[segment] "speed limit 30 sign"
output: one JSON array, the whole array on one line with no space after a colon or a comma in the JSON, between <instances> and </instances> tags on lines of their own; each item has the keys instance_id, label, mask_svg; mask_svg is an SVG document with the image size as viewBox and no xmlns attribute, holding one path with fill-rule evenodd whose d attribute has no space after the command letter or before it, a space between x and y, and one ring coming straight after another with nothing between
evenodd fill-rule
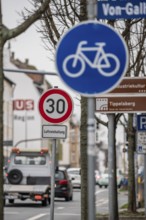
<instances>
[{"instance_id":1,"label":"speed limit 30 sign","mask_svg":"<svg viewBox=\"0 0 146 220\"><path fill-rule=\"evenodd\" d=\"M47 121L54 124L61 123L68 119L70 116L72 112L73 108L73 103L71 98L66 92L62 90L57 88L53 88L44 93L41 97L39 101L39 110L42 117Z\"/></svg>"}]
</instances>

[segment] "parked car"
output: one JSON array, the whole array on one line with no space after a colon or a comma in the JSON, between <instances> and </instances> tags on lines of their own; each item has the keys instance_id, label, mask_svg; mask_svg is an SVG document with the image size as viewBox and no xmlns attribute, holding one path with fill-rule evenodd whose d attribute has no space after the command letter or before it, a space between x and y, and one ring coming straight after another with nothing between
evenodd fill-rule
<instances>
[{"instance_id":1,"label":"parked car","mask_svg":"<svg viewBox=\"0 0 146 220\"><path fill-rule=\"evenodd\" d=\"M98 183L99 187L104 187L102 186L107 187L108 187L109 183L109 176L108 172L106 172L101 175L99 181L98 179ZM123 183L124 177L119 171L118 169L117 172L117 187L120 188Z\"/></svg>"},{"instance_id":2,"label":"parked car","mask_svg":"<svg viewBox=\"0 0 146 220\"><path fill-rule=\"evenodd\" d=\"M104 186L104 187L108 187L109 181L109 177L108 173L103 173L100 177L99 181L98 179L98 184L100 188Z\"/></svg>"},{"instance_id":3,"label":"parked car","mask_svg":"<svg viewBox=\"0 0 146 220\"><path fill-rule=\"evenodd\" d=\"M72 182L73 186L73 188L81 188L81 168L68 168L67 171L70 178Z\"/></svg>"},{"instance_id":4,"label":"parked car","mask_svg":"<svg viewBox=\"0 0 146 220\"><path fill-rule=\"evenodd\" d=\"M73 188L72 183L69 177L66 169L60 167L56 169L55 174L55 197L61 198L65 198L66 201L69 201L73 199Z\"/></svg>"},{"instance_id":5,"label":"parked car","mask_svg":"<svg viewBox=\"0 0 146 220\"><path fill-rule=\"evenodd\" d=\"M100 177L101 177L101 173L97 170L95 170L95 181L96 185L98 185Z\"/></svg>"}]
</instances>

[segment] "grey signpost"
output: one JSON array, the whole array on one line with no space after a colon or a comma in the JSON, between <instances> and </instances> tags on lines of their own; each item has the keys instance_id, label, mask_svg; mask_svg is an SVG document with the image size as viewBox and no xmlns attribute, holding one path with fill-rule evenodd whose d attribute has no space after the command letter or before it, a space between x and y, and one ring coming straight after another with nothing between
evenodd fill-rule
<instances>
[{"instance_id":1,"label":"grey signpost","mask_svg":"<svg viewBox=\"0 0 146 220\"><path fill-rule=\"evenodd\" d=\"M88 143L87 151L88 161L88 219L93 220L96 218L95 201L95 173L94 175L95 169L95 159L96 151L95 146L96 148L95 139L95 100L93 97L89 97L88 99L87 120L87 125L88 139L87 137ZM88 20L93 20L96 18L97 12L97 5L96 0L88 0L87 12L88 14Z\"/></svg>"},{"instance_id":2,"label":"grey signpost","mask_svg":"<svg viewBox=\"0 0 146 220\"><path fill-rule=\"evenodd\" d=\"M95 210L95 176L94 172L95 168L95 157L96 153L95 144L95 123L94 112L95 114L94 108L94 104L95 102L93 98L88 98L88 116L87 123L88 141L87 153L88 159L88 219L93 220L94 220L96 215Z\"/></svg>"},{"instance_id":3,"label":"grey signpost","mask_svg":"<svg viewBox=\"0 0 146 220\"><path fill-rule=\"evenodd\" d=\"M69 30L61 39L58 44L56 54L56 65L59 75L67 85L75 91L80 93L83 97L84 96L88 97L87 120L87 136L88 141L87 145L88 169L88 220L95 220L96 216L95 211L95 173L94 175L95 167L96 146L95 139L95 97L99 95L110 91L116 87L122 79L127 69L129 59L128 56L128 50L126 44L121 36L115 29L108 25L96 21L97 11L97 0L87 0L87 10L88 20L80 23L74 27ZM92 59L93 51L95 55L94 59ZM114 47L117 43L118 47ZM112 157L108 159L112 161ZM111 58L113 62L110 62ZM117 220L116 218L111 220ZM114 140L114 135L112 140Z\"/></svg>"},{"instance_id":4,"label":"grey signpost","mask_svg":"<svg viewBox=\"0 0 146 220\"><path fill-rule=\"evenodd\" d=\"M118 220L118 210L117 197L117 193L116 176L116 160L115 141L115 114L113 113L109 113L111 114L107 114L108 118L108 164L109 182L108 198L109 200L109 220Z\"/></svg>"},{"instance_id":5,"label":"grey signpost","mask_svg":"<svg viewBox=\"0 0 146 220\"><path fill-rule=\"evenodd\" d=\"M67 130L66 126L62 125L55 125L63 122L69 118L72 112L73 108L73 103L71 97L63 90L56 88L48 90L40 97L39 104L39 109L41 116L48 122L52 124L50 125L46 125L46 124L42 126L42 138L48 138L52 139L52 148L51 177L51 197L50 216L50 220L54 220L54 205L55 185L55 178L56 158L56 139L65 139L67 136Z\"/></svg>"}]
</instances>

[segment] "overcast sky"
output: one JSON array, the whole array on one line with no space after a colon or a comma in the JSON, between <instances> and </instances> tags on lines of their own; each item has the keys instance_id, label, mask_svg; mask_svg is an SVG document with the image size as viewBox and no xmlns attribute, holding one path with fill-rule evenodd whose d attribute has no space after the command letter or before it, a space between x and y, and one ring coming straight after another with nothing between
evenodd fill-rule
<instances>
[{"instance_id":1,"label":"overcast sky","mask_svg":"<svg viewBox=\"0 0 146 220\"><path fill-rule=\"evenodd\" d=\"M15 58L17 58L24 62L26 60L24 59L29 59L29 63L32 65L36 66L37 69L42 70L53 72L56 72L55 64L49 60L49 52L45 49L42 41L41 40L41 36L36 30L36 25L38 25L37 21L36 23L29 28L26 32L15 38L10 41L11 47L11 52L12 50L15 54ZM21 23L22 19L19 13L23 10L24 10L24 7L28 8L32 7L28 0L2 0L2 5L3 23L9 28L13 28L17 26L17 25ZM60 88L64 88L66 87L62 87L62 83L60 79L57 77L49 76L49 80L52 84L54 86L60 86ZM75 99L74 98L75 102L75 107L77 110L78 115L80 111L79 104L80 106L79 100ZM76 97L76 94L71 92L72 97Z\"/></svg>"},{"instance_id":2,"label":"overcast sky","mask_svg":"<svg viewBox=\"0 0 146 220\"><path fill-rule=\"evenodd\" d=\"M41 40L41 36L36 30L36 25L38 24L36 21L35 25L33 25L24 33L14 39L11 40L11 50L15 52L17 58L19 58L23 61L27 58L29 58L30 63L33 65L37 66L37 68L43 70L50 71L50 69L55 71L55 69L54 65L49 59L49 55L48 51L44 48L43 42ZM16 25L20 24L22 20L21 16L19 14L24 8L24 7L28 8L32 7L28 0L2 0L2 4L3 22L7 27L12 28L16 27Z\"/></svg>"}]
</instances>

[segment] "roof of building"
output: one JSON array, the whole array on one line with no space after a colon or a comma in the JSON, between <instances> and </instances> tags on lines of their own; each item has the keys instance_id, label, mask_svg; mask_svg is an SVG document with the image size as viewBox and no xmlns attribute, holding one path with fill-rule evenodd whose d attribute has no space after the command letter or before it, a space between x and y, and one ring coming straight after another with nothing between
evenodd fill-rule
<instances>
[{"instance_id":1,"label":"roof of building","mask_svg":"<svg viewBox=\"0 0 146 220\"><path fill-rule=\"evenodd\" d=\"M36 70L38 69L34 66L30 64L29 65L29 60L27 59L25 59L25 62L23 62L20 60L15 58L15 54L16 53L12 52L10 58L11 63L12 63L17 67L20 69L29 69ZM31 74L27 74L34 82L35 83L39 85L42 85L44 82L44 75L40 74L33 74L29 73Z\"/></svg>"}]
</instances>

